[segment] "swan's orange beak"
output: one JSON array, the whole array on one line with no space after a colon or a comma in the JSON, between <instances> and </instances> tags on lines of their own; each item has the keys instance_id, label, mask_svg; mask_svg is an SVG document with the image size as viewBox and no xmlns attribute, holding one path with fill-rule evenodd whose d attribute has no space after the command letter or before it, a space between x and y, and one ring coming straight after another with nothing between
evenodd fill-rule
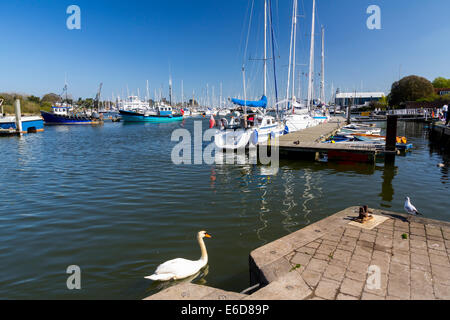
<instances>
[{"instance_id":1,"label":"swan's orange beak","mask_svg":"<svg viewBox=\"0 0 450 320\"><path fill-rule=\"evenodd\" d=\"M210 234L206 233L205 232L205 237L210 238L212 237Z\"/></svg>"}]
</instances>

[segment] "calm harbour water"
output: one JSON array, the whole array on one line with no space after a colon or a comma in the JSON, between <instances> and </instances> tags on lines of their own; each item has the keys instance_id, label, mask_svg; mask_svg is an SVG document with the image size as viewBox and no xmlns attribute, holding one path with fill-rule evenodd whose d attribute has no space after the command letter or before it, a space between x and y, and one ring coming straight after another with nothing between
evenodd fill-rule
<instances>
[{"instance_id":1,"label":"calm harbour water","mask_svg":"<svg viewBox=\"0 0 450 320\"><path fill-rule=\"evenodd\" d=\"M316 163L296 161L281 161L279 173L268 177L260 165L173 165L170 156L175 142L170 141L172 131L182 126L192 131L194 119L187 119L182 123L160 124L138 124L106 123L102 126L45 127L45 132L21 137L0 138L2 154L0 188L0 299L82 299L141 299L172 283L155 283L143 277L153 273L158 264L177 257L199 259L200 251L195 237L198 230L208 230L214 237L206 240L210 266L193 282L239 292L249 286L248 256L251 250L350 206L367 204L371 207L403 212L404 198L407 194L426 217L450 221L450 214L445 209L449 204L449 159L431 150L424 124L399 122L399 134L407 136L414 145L412 153L396 159L395 168L384 168L383 161L374 165L358 164ZM81 267L81 290L68 290L66 269L70 264ZM444 168L437 167L437 163L446 163Z\"/></svg>"}]
</instances>

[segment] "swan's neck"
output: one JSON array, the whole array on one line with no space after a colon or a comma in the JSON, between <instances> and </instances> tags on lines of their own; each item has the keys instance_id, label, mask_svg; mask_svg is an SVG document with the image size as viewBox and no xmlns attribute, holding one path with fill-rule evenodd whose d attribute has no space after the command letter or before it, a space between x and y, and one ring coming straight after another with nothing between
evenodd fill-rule
<instances>
[{"instance_id":1,"label":"swan's neck","mask_svg":"<svg viewBox=\"0 0 450 320\"><path fill-rule=\"evenodd\" d=\"M201 256L200 261L202 261L206 264L208 260L208 257L206 247L204 243L203 238L198 237L198 242L200 246L201 252Z\"/></svg>"}]
</instances>

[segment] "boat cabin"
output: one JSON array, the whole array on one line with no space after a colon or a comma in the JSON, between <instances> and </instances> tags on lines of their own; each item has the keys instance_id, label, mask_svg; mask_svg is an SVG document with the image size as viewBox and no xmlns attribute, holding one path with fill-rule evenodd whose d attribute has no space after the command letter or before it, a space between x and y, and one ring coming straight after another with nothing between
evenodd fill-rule
<instances>
[{"instance_id":1,"label":"boat cabin","mask_svg":"<svg viewBox=\"0 0 450 320\"><path fill-rule=\"evenodd\" d=\"M65 106L52 106L52 112L57 115L68 115L70 108Z\"/></svg>"},{"instance_id":2,"label":"boat cabin","mask_svg":"<svg viewBox=\"0 0 450 320\"><path fill-rule=\"evenodd\" d=\"M167 116L172 115L172 107L168 106L158 106L158 111L159 115L163 116Z\"/></svg>"}]
</instances>

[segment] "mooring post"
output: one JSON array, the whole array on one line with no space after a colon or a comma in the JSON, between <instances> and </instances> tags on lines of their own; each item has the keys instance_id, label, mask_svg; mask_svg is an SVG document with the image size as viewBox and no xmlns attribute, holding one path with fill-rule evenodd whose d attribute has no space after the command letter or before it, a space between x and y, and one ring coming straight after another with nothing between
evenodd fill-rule
<instances>
[{"instance_id":1,"label":"mooring post","mask_svg":"<svg viewBox=\"0 0 450 320\"><path fill-rule=\"evenodd\" d=\"M347 124L350 124L351 122L351 109L350 105L348 106L347 107Z\"/></svg>"},{"instance_id":2,"label":"mooring post","mask_svg":"<svg viewBox=\"0 0 450 320\"><path fill-rule=\"evenodd\" d=\"M16 125L16 130L20 133L18 134L22 135L22 128L21 111L20 101L21 100L17 99L15 101L15 107Z\"/></svg>"},{"instance_id":3,"label":"mooring post","mask_svg":"<svg viewBox=\"0 0 450 320\"><path fill-rule=\"evenodd\" d=\"M388 115L387 118L387 125L386 140L385 149L386 153L385 158L387 162L391 162L395 161L396 144L397 136L397 124L398 116L396 115Z\"/></svg>"}]
</instances>

